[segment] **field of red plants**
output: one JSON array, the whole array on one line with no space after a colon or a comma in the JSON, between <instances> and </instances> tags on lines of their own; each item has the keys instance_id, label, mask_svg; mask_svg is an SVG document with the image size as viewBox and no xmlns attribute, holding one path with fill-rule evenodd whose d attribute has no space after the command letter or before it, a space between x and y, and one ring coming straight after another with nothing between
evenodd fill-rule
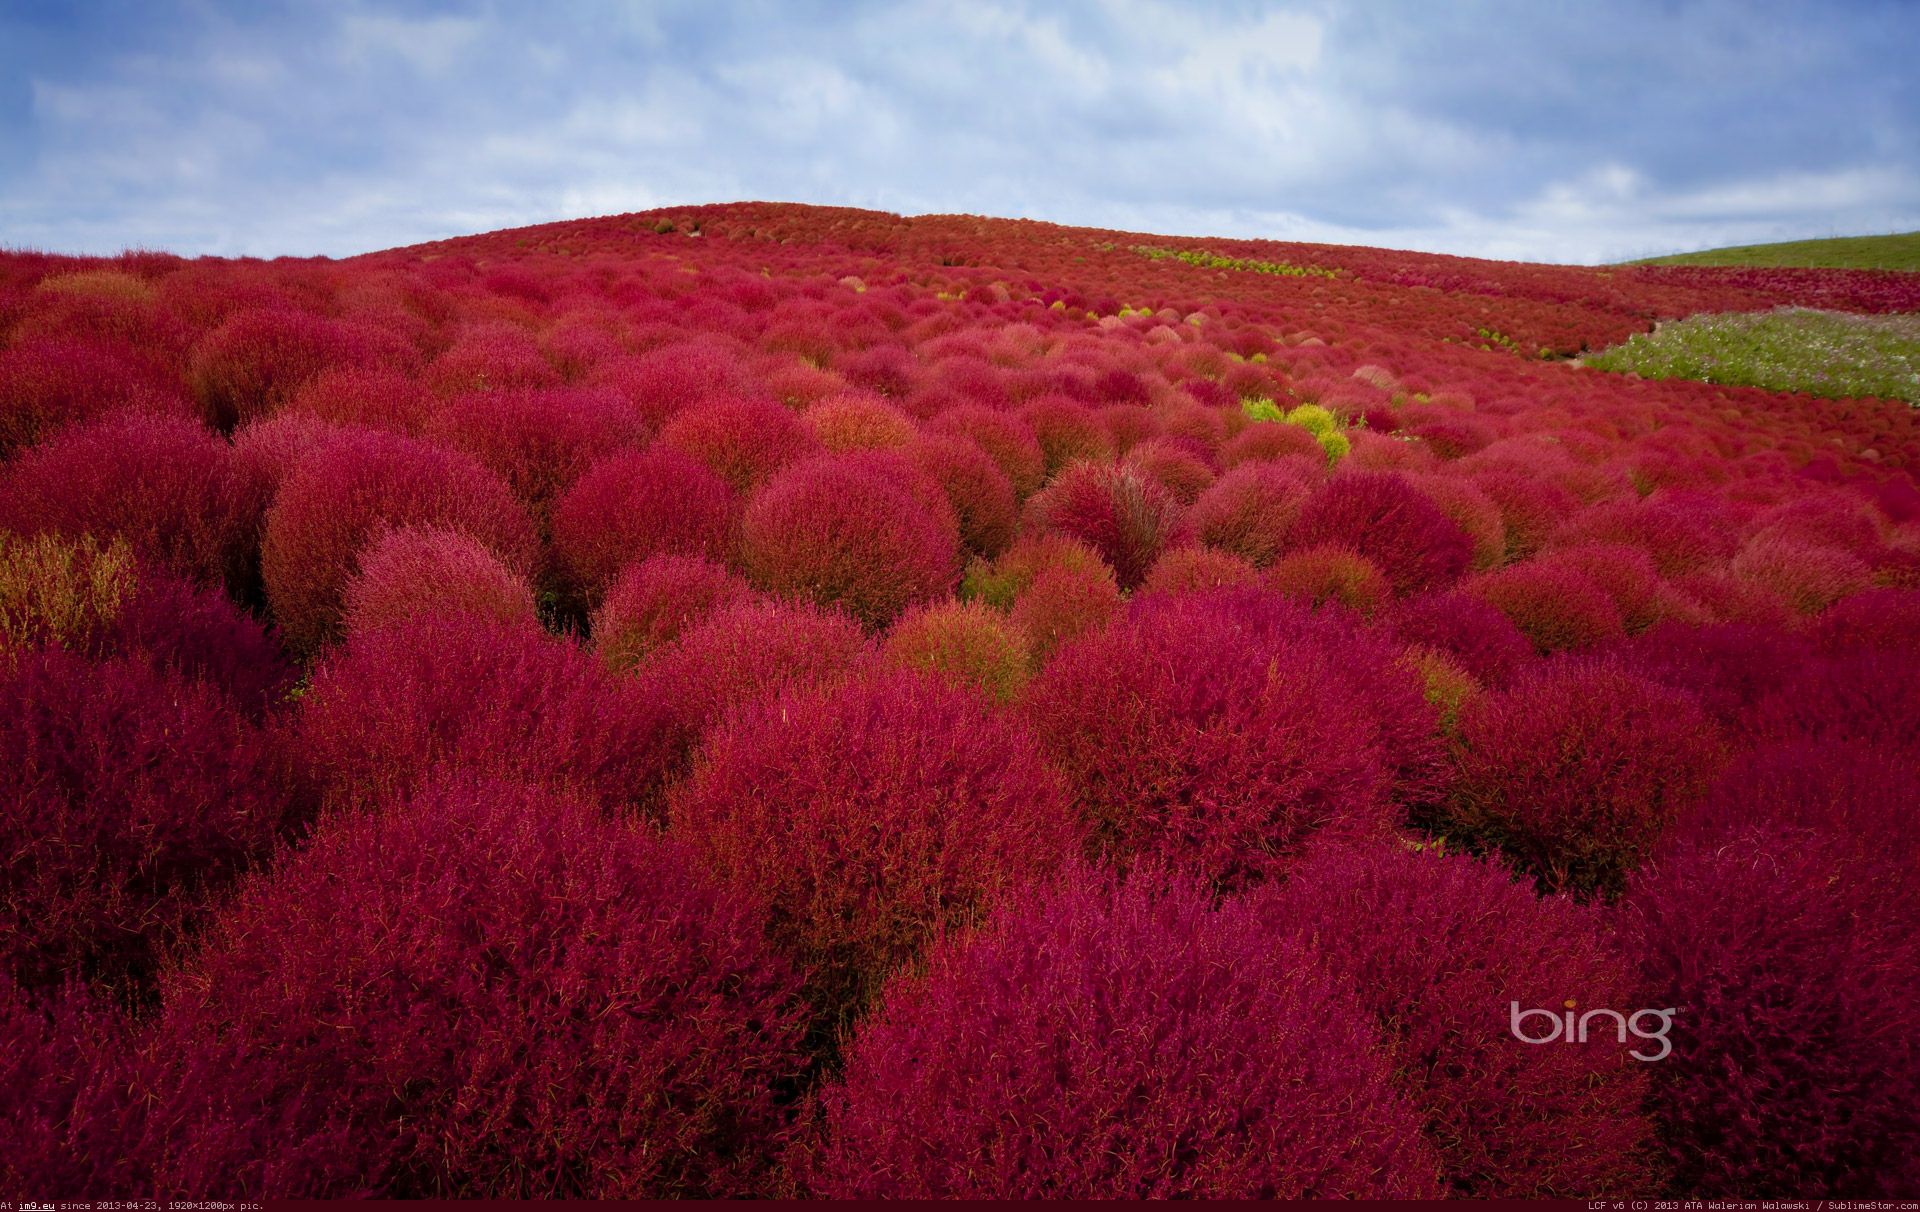
<instances>
[{"instance_id":1,"label":"field of red plants","mask_svg":"<svg viewBox=\"0 0 1920 1212\"><path fill-rule=\"evenodd\" d=\"M1790 304L1862 312L1920 311L1920 275L1861 271L1527 266L1367 249L1147 236L1010 221L741 204L556 224L326 262L0 254L0 1196L1829 1196L1913 1195L1920 1184L1920 441L1912 406L1613 376L1576 359L1671 317Z\"/></svg>"}]
</instances>

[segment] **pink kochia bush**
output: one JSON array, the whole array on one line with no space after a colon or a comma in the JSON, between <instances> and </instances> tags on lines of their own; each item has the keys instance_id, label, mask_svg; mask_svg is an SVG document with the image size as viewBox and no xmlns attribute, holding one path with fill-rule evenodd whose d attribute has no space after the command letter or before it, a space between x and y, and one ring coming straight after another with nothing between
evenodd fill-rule
<instances>
[{"instance_id":1,"label":"pink kochia bush","mask_svg":"<svg viewBox=\"0 0 1920 1212\"><path fill-rule=\"evenodd\" d=\"M609 672L581 647L533 627L469 614L425 615L356 634L318 666L291 725L290 748L312 790L327 804L364 806L416 785L440 765L452 765L561 786L612 806L646 797L661 774L662 711L643 687Z\"/></svg>"},{"instance_id":2,"label":"pink kochia bush","mask_svg":"<svg viewBox=\"0 0 1920 1212\"><path fill-rule=\"evenodd\" d=\"M1166 488L1135 467L1121 463L1078 462L1064 469L1028 504L1028 523L1033 529L1061 533L1083 541L1099 553L1113 569L1121 589L1137 587L1165 547L1178 535L1182 510L1178 502Z\"/></svg>"},{"instance_id":3,"label":"pink kochia bush","mask_svg":"<svg viewBox=\"0 0 1920 1212\"><path fill-rule=\"evenodd\" d=\"M1617 891L1669 824L1700 800L1723 764L1725 744L1719 730L1691 695L1642 677L1616 660L1567 658L1549 664L1502 691L1474 698L1461 712L1455 756L1459 777L1442 813L1447 829L1496 848L1551 891Z\"/></svg>"},{"instance_id":4,"label":"pink kochia bush","mask_svg":"<svg viewBox=\"0 0 1920 1212\"><path fill-rule=\"evenodd\" d=\"M425 423L425 435L448 446L466 451L504 479L520 498L543 515L554 500L598 460L622 449L643 445L649 434L636 409L612 391L588 389L473 391L449 400Z\"/></svg>"},{"instance_id":5,"label":"pink kochia bush","mask_svg":"<svg viewBox=\"0 0 1920 1212\"><path fill-rule=\"evenodd\" d=\"M1355 472L1336 476L1303 503L1289 539L1295 550L1325 543L1345 544L1375 562L1398 595L1445 587L1466 571L1473 557L1473 540L1429 498L1397 474L1380 472Z\"/></svg>"},{"instance_id":6,"label":"pink kochia bush","mask_svg":"<svg viewBox=\"0 0 1920 1212\"><path fill-rule=\"evenodd\" d=\"M1898 1197L1913 1190L1920 1144L1920 1028L1920 835L1908 797L1894 802L1848 771L1847 764L1875 758L1873 751L1796 750L1768 759L1775 769L1726 789L1731 800L1759 792L1760 813L1728 813L1676 840L1635 877L1623 906L1623 931L1639 955L1649 1005L1678 1006L1672 1057L1655 1067L1652 1105L1673 1167L1676 1194L1790 1199L1811 1192L1838 1198ZM1910 766L1892 780L1910 798L1918 786Z\"/></svg>"},{"instance_id":7,"label":"pink kochia bush","mask_svg":"<svg viewBox=\"0 0 1920 1212\"><path fill-rule=\"evenodd\" d=\"M1436 721L1425 706L1413 671L1398 664L1397 652L1334 620L1317 620L1283 598L1255 590L1144 598L1112 625L1061 650L1029 687L1025 710L1108 856L1123 863L1142 855L1159 855L1230 888L1261 881L1276 873L1314 833L1375 834L1397 823L1397 798L1418 799L1436 761Z\"/></svg>"},{"instance_id":8,"label":"pink kochia bush","mask_svg":"<svg viewBox=\"0 0 1920 1212\"><path fill-rule=\"evenodd\" d=\"M993 712L981 696L911 672L890 672L825 690L795 691L730 718L708 737L691 777L670 802L671 828L728 880L770 907L772 940L808 973L809 997L826 1026L863 1008L886 977L944 930L966 923L1023 880L1044 876L1080 850L1080 833L1056 778L1019 722Z\"/></svg>"},{"instance_id":9,"label":"pink kochia bush","mask_svg":"<svg viewBox=\"0 0 1920 1212\"><path fill-rule=\"evenodd\" d=\"M148 976L158 949L199 917L233 875L273 846L287 806L261 740L215 689L130 658L97 663L51 648L0 661L0 854L0 972L32 987L55 986L70 978L119 985Z\"/></svg>"},{"instance_id":10,"label":"pink kochia bush","mask_svg":"<svg viewBox=\"0 0 1920 1212\"><path fill-rule=\"evenodd\" d=\"M389 531L368 545L359 562L359 570L344 591L344 628L350 635L423 614L472 614L504 622L535 621L536 607L530 588L478 540L455 532L429 528L405 527Z\"/></svg>"},{"instance_id":11,"label":"pink kochia bush","mask_svg":"<svg viewBox=\"0 0 1920 1212\"><path fill-rule=\"evenodd\" d=\"M821 457L792 467L773 478L749 503L743 525L740 557L751 580L768 592L843 607L869 627L881 627L910 605L951 594L959 579L958 524L942 490L901 457L879 452Z\"/></svg>"},{"instance_id":12,"label":"pink kochia bush","mask_svg":"<svg viewBox=\"0 0 1920 1212\"><path fill-rule=\"evenodd\" d=\"M6 1092L6 1105L0 1109L0 1183L13 1190L79 1191L131 1196L134 1186L129 1146L136 1138L138 1118L125 1095L129 1059L127 1033L117 1015L77 984L35 995L0 974L0 1089Z\"/></svg>"},{"instance_id":13,"label":"pink kochia bush","mask_svg":"<svg viewBox=\"0 0 1920 1212\"><path fill-rule=\"evenodd\" d=\"M553 510L553 551L570 589L589 605L597 605L614 578L629 563L659 554L698 555L725 558L734 540L737 501L725 481L691 457L676 450L662 447L617 454L592 466L564 495Z\"/></svg>"},{"instance_id":14,"label":"pink kochia bush","mask_svg":"<svg viewBox=\"0 0 1920 1212\"><path fill-rule=\"evenodd\" d=\"M87 534L104 543L113 538L124 538L136 555L198 582L217 584L239 578L259 508L247 482L236 473L228 445L191 419L140 414L121 414L68 430L22 453L0 472L0 527L23 534L56 533L75 539Z\"/></svg>"},{"instance_id":15,"label":"pink kochia bush","mask_svg":"<svg viewBox=\"0 0 1920 1212\"><path fill-rule=\"evenodd\" d=\"M1637 979L1629 960L1614 946L1599 912L1558 897L1543 898L1503 870L1465 855L1444 856L1394 841L1361 845L1315 845L1292 871L1288 882L1253 894L1273 929L1297 937L1347 983L1387 1040L1398 1086L1421 1109L1454 1195L1477 1198L1532 1198L1640 1194L1654 1181L1651 1125L1643 1110L1649 1065L1625 1055L1643 1041L1606 1030L1609 1020L1599 1018L1587 1045L1572 1047L1521 1046L1510 1032L1510 1002L1559 1012L1567 1003L1632 1012Z\"/></svg>"},{"instance_id":16,"label":"pink kochia bush","mask_svg":"<svg viewBox=\"0 0 1920 1212\"><path fill-rule=\"evenodd\" d=\"M736 492L748 493L785 466L821 452L817 439L791 410L769 399L729 398L712 399L679 412L660 433L660 444L689 454L725 480Z\"/></svg>"},{"instance_id":17,"label":"pink kochia bush","mask_svg":"<svg viewBox=\"0 0 1920 1212\"><path fill-rule=\"evenodd\" d=\"M761 1193L784 1126L779 1092L800 1075L798 977L765 947L760 918L742 899L698 875L690 854L653 832L606 819L592 804L520 785L463 779L435 784L377 814L340 817L270 875L249 883L197 956L169 974L153 1051L160 1061L150 1133L159 1190L231 1197L586 1197L734 1196Z\"/></svg>"},{"instance_id":18,"label":"pink kochia bush","mask_svg":"<svg viewBox=\"0 0 1920 1212\"><path fill-rule=\"evenodd\" d=\"M835 1198L886 1199L1438 1197L1438 1160L1421 1135L1419 1114L1393 1087L1374 1026L1305 949L1264 929L1254 916L1236 908L1214 911L1204 887L1142 871L1123 885L1077 870L1057 888L1025 890L978 933L954 936L935 947L922 973L901 977L847 1047L845 1070L822 1094L821 1138L794 1167L813 1194Z\"/></svg>"},{"instance_id":19,"label":"pink kochia bush","mask_svg":"<svg viewBox=\"0 0 1920 1212\"><path fill-rule=\"evenodd\" d=\"M397 435L361 430L344 432L304 458L282 485L267 516L261 558L267 598L291 648L309 652L339 635L346 586L356 571L363 549L386 529L407 526L434 527L467 535L486 545L511 570L524 574L532 567L538 542L526 511L501 480L468 455Z\"/></svg>"},{"instance_id":20,"label":"pink kochia bush","mask_svg":"<svg viewBox=\"0 0 1920 1212\"><path fill-rule=\"evenodd\" d=\"M753 597L753 590L745 581L724 566L699 555L655 555L629 565L615 581L592 618L592 634L596 650L612 669L627 669L678 638L688 628L722 608L746 602Z\"/></svg>"}]
</instances>

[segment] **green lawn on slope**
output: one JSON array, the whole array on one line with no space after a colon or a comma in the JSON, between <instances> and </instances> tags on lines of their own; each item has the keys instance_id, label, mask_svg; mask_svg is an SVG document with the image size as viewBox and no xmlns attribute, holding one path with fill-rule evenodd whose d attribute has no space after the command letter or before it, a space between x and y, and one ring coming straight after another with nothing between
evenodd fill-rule
<instances>
[{"instance_id":1,"label":"green lawn on slope","mask_svg":"<svg viewBox=\"0 0 1920 1212\"><path fill-rule=\"evenodd\" d=\"M1643 259L1630 264L1667 265L1837 268L1895 270L1920 273L1920 231L1899 234L1835 238L1732 247Z\"/></svg>"},{"instance_id":2,"label":"green lawn on slope","mask_svg":"<svg viewBox=\"0 0 1920 1212\"><path fill-rule=\"evenodd\" d=\"M1782 308L1771 312L1702 314L1669 323L1585 359L1585 365L1604 370L1630 372L1648 378L1678 378L1839 398L1873 396L1920 402L1920 314L1870 316L1797 308Z\"/></svg>"}]
</instances>

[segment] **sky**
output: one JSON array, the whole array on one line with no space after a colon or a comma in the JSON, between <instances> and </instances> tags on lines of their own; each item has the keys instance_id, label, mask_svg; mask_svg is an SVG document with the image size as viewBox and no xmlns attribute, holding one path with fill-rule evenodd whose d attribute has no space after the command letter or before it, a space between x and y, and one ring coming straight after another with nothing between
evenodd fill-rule
<instances>
[{"instance_id":1,"label":"sky","mask_svg":"<svg viewBox=\"0 0 1920 1212\"><path fill-rule=\"evenodd\" d=\"M1356 243L1511 259L1590 263L1729 244L1920 228L1920 1L1656 0L1298 0L917 0L422 3L0 0L0 246L103 254L134 247L217 255L343 255L524 224L702 202L765 200L1029 218L1153 233Z\"/></svg>"}]
</instances>

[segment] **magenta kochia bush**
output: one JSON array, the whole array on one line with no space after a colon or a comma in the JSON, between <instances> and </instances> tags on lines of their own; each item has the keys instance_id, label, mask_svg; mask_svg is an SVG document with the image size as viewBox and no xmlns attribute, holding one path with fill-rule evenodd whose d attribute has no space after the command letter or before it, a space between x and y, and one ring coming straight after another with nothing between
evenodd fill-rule
<instances>
[{"instance_id":1,"label":"magenta kochia bush","mask_svg":"<svg viewBox=\"0 0 1920 1212\"><path fill-rule=\"evenodd\" d=\"M133 1195L137 1187L131 1156L138 1114L127 1095L128 1039L119 1017L80 987L72 985L34 995L0 973L0 1090L6 1091L6 1105L0 1109L0 1183L10 1190L88 1191L98 1198Z\"/></svg>"},{"instance_id":2,"label":"magenta kochia bush","mask_svg":"<svg viewBox=\"0 0 1920 1212\"><path fill-rule=\"evenodd\" d=\"M235 873L272 847L287 802L257 736L216 690L132 658L95 663L53 648L0 661L0 851L9 857L0 868L0 971L32 987L52 986L70 978L120 984L148 975L158 948L199 915Z\"/></svg>"},{"instance_id":3,"label":"magenta kochia bush","mask_svg":"<svg viewBox=\"0 0 1920 1212\"><path fill-rule=\"evenodd\" d=\"M1446 654L1468 673L1486 685L1500 685L1536 658L1527 637L1500 611L1460 589L1420 595L1402 602L1385 621L1395 638L1407 644L1426 646Z\"/></svg>"},{"instance_id":4,"label":"magenta kochia bush","mask_svg":"<svg viewBox=\"0 0 1920 1212\"><path fill-rule=\"evenodd\" d=\"M1623 908L1624 932L1635 948L1645 977L1644 1005L1676 1007L1673 1055L1653 1068L1653 1110L1672 1161L1676 1194L1748 1198L1887 1197L1911 1194L1920 1140L1920 891L1910 822L1904 844L1863 856L1858 841L1822 829L1751 827L1671 847L1636 877Z\"/></svg>"},{"instance_id":5,"label":"magenta kochia bush","mask_svg":"<svg viewBox=\"0 0 1920 1212\"><path fill-rule=\"evenodd\" d=\"M685 630L720 609L750 600L754 591L745 581L724 566L702 556L669 554L650 557L627 566L614 582L592 619L592 635L596 650L613 669L629 668L679 637Z\"/></svg>"},{"instance_id":6,"label":"magenta kochia bush","mask_svg":"<svg viewBox=\"0 0 1920 1212\"><path fill-rule=\"evenodd\" d=\"M197 581L215 583L237 579L249 553L259 506L245 479L236 473L229 446L192 419L121 413L68 430L23 453L0 473L0 527L22 534L57 533L76 539L89 534L101 542L124 538L136 555Z\"/></svg>"},{"instance_id":7,"label":"magenta kochia bush","mask_svg":"<svg viewBox=\"0 0 1920 1212\"><path fill-rule=\"evenodd\" d=\"M592 805L514 783L440 782L376 815L340 817L275 872L248 885L199 955L169 975L153 1050L164 1066L151 1128L160 1190L253 1197L607 1197L722 1196L761 1193L784 1128L780 1094L801 1072L797 976L765 947L761 919L739 898L698 875L691 855L654 832L607 819Z\"/></svg>"},{"instance_id":8,"label":"magenta kochia bush","mask_svg":"<svg viewBox=\"0 0 1920 1212\"><path fill-rule=\"evenodd\" d=\"M1438 1197L1438 1160L1421 1135L1419 1113L1393 1089L1374 1027L1306 950L1263 929L1254 916L1236 908L1214 912L1204 888L1142 871L1118 888L1091 872L1076 872L1056 890L1027 890L978 934L956 936L934 949L924 973L900 979L848 1046L844 1073L823 1091L821 1139L794 1167L811 1192L826 1197L880 1199Z\"/></svg>"},{"instance_id":9,"label":"magenta kochia bush","mask_svg":"<svg viewBox=\"0 0 1920 1212\"><path fill-rule=\"evenodd\" d=\"M1137 467L1121 463L1078 462L1064 469L1028 504L1028 524L1035 529L1053 531L1079 539L1098 551L1113 569L1122 590L1138 586L1163 550L1178 536L1182 509L1172 493Z\"/></svg>"},{"instance_id":10,"label":"magenta kochia bush","mask_svg":"<svg viewBox=\"0 0 1920 1212\"><path fill-rule=\"evenodd\" d=\"M991 559L1010 544L1018 521L1019 510L1013 487L1003 471L977 444L963 437L936 434L921 437L904 451L919 469L942 487L958 518L961 540L969 552Z\"/></svg>"},{"instance_id":11,"label":"magenta kochia bush","mask_svg":"<svg viewBox=\"0 0 1920 1212\"><path fill-rule=\"evenodd\" d=\"M901 456L871 452L821 457L792 467L773 478L749 503L743 524L741 558L750 578L767 591L843 607L870 627L882 627L909 605L950 595L960 579L958 522L941 488Z\"/></svg>"},{"instance_id":12,"label":"magenta kochia bush","mask_svg":"<svg viewBox=\"0 0 1920 1212\"><path fill-rule=\"evenodd\" d=\"M1261 881L1278 870L1316 830L1364 834L1388 829L1400 815L1394 799L1419 801L1432 787L1437 728L1412 671L1397 662L1398 650L1334 618L1316 619L1295 603L1263 591L1225 590L1138 600L1125 617L1058 652L1029 688L1026 711L1109 856L1124 863L1137 855L1159 855L1229 887Z\"/></svg>"},{"instance_id":13,"label":"magenta kochia bush","mask_svg":"<svg viewBox=\"0 0 1920 1212\"><path fill-rule=\"evenodd\" d=\"M1625 1055L1642 1041L1607 1033L1603 1018L1584 1047L1519 1046L1510 1032L1510 1002L1558 1011L1571 999L1586 1008L1635 1008L1636 978L1629 960L1616 949L1598 912L1559 897L1543 898L1499 868L1464 855L1444 856L1396 842L1313 846L1284 884L1255 894L1257 908L1277 931L1296 936L1346 982L1383 1032L1401 1089L1422 1110L1453 1194L1481 1199L1644 1194L1653 1178L1650 1124L1643 1109L1648 1065Z\"/></svg>"},{"instance_id":14,"label":"magenta kochia bush","mask_svg":"<svg viewBox=\"0 0 1920 1212\"><path fill-rule=\"evenodd\" d=\"M1374 562L1386 575L1398 595L1445 587L1467 570L1473 555L1473 540L1430 499L1400 476L1382 472L1354 472L1336 476L1303 503L1289 538L1293 547L1302 548L1328 543L1347 545Z\"/></svg>"},{"instance_id":15,"label":"magenta kochia bush","mask_svg":"<svg viewBox=\"0 0 1920 1212\"><path fill-rule=\"evenodd\" d=\"M505 480L522 500L541 514L596 461L624 448L644 445L649 433L636 408L610 390L573 389L478 391L457 396L438 409L424 425L428 437L471 454Z\"/></svg>"},{"instance_id":16,"label":"magenta kochia bush","mask_svg":"<svg viewBox=\"0 0 1920 1212\"><path fill-rule=\"evenodd\" d=\"M210 422L224 430L275 411L304 383L334 366L365 361L371 350L361 335L323 317L283 308L239 311L201 339L192 352L187 377Z\"/></svg>"},{"instance_id":17,"label":"magenta kochia bush","mask_svg":"<svg viewBox=\"0 0 1920 1212\"><path fill-rule=\"evenodd\" d=\"M1043 876L1080 850L1080 833L1057 779L1020 723L994 712L983 697L921 674L896 670L824 690L790 691L758 708L733 715L708 737L689 781L673 795L671 827L730 881L772 908L771 938L808 973L809 994L825 1026L859 1010L895 967L912 960L939 932L967 923L1022 880Z\"/></svg>"},{"instance_id":18,"label":"magenta kochia bush","mask_svg":"<svg viewBox=\"0 0 1920 1212\"><path fill-rule=\"evenodd\" d=\"M724 480L691 457L671 448L619 453L594 465L567 491L554 508L552 523L554 553L570 588L588 605L596 605L623 566L656 554L706 555L724 559L732 547L738 502Z\"/></svg>"},{"instance_id":19,"label":"magenta kochia bush","mask_svg":"<svg viewBox=\"0 0 1920 1212\"><path fill-rule=\"evenodd\" d=\"M344 591L344 627L348 633L360 632L423 614L468 613L502 621L536 621L535 601L526 581L508 568L480 541L456 532L433 528L404 527L388 531L368 544L359 560L359 569Z\"/></svg>"},{"instance_id":20,"label":"magenta kochia bush","mask_svg":"<svg viewBox=\"0 0 1920 1212\"><path fill-rule=\"evenodd\" d=\"M291 750L314 791L331 804L365 805L417 784L437 766L451 764L566 787L612 806L650 796L661 771L662 712L645 688L609 672L579 646L523 624L458 614L426 615L353 635L319 667L292 723Z\"/></svg>"},{"instance_id":21,"label":"magenta kochia bush","mask_svg":"<svg viewBox=\"0 0 1920 1212\"><path fill-rule=\"evenodd\" d=\"M309 652L339 635L345 589L367 544L388 528L423 525L465 534L485 544L511 570L525 575L534 563L538 540L526 511L500 479L468 455L401 436L374 431L344 431L302 459L280 489L267 516L262 548L262 569L268 600L291 648Z\"/></svg>"},{"instance_id":22,"label":"magenta kochia bush","mask_svg":"<svg viewBox=\"0 0 1920 1212\"><path fill-rule=\"evenodd\" d=\"M200 586L155 569L141 569L135 589L90 646L99 656L141 656L152 664L215 687L247 715L257 718L276 705L294 680L293 669L274 638L219 590Z\"/></svg>"},{"instance_id":23,"label":"magenta kochia bush","mask_svg":"<svg viewBox=\"0 0 1920 1212\"><path fill-rule=\"evenodd\" d=\"M1455 753L1459 776L1443 813L1448 830L1497 848L1551 891L1617 890L1671 822L1700 800L1723 764L1725 745L1719 730L1691 694L1651 681L1615 660L1564 658L1520 679L1508 689L1474 698L1461 712Z\"/></svg>"},{"instance_id":24,"label":"magenta kochia bush","mask_svg":"<svg viewBox=\"0 0 1920 1212\"><path fill-rule=\"evenodd\" d=\"M39 338L20 341L0 351L0 459L63 428L107 413L128 410L186 416L198 414L176 385L171 385L156 371L114 350L83 340Z\"/></svg>"}]
</instances>

